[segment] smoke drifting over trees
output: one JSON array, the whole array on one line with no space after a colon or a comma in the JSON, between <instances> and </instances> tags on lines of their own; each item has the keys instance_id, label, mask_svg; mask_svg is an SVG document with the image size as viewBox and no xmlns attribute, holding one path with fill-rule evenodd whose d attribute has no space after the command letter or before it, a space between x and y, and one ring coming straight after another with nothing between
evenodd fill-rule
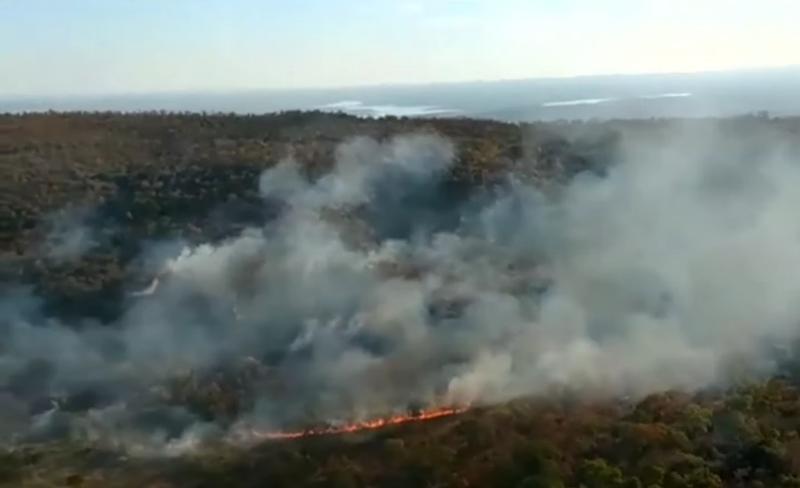
<instances>
[{"instance_id":1,"label":"smoke drifting over trees","mask_svg":"<svg viewBox=\"0 0 800 488\"><path fill-rule=\"evenodd\" d=\"M229 239L197 245L152 245L141 260L159 263L148 293L131 293L116 323L72 322L48 315L34 292L10 285L0 300L0 386L0 435L11 440L72 436L117 442L126 447L178 449L191 439L223 436L246 426L275 430L309 423L361 419L427 406L489 404L558 389L588 396L642 395L668 388L694 389L725 384L733 373L764 374L775 369L775 347L797 339L800 313L800 238L800 146L778 130L755 131L740 139L715 124L688 122L645 133L624 132L610 162L577 174L562 185L545 187L527 177L521 165L490 186L465 191L450 181L459 144L437 135L413 134L382 141L361 137L340 144L331 170L318 176L290 158L263 172L257 182L266 207L279 209L269 218ZM213 411L202 410L200 400L176 394L176 382L196 380L234 370L236 404ZM84 247L67 240L66 257Z\"/></svg>"}]
</instances>

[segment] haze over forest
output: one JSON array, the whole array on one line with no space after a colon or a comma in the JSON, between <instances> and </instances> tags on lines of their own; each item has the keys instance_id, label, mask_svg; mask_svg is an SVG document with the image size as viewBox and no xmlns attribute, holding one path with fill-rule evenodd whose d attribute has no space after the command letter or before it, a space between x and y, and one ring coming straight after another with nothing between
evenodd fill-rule
<instances>
[{"instance_id":1,"label":"haze over forest","mask_svg":"<svg viewBox=\"0 0 800 488\"><path fill-rule=\"evenodd\" d=\"M430 84L390 85L328 89L240 91L233 92L160 93L121 95L57 97L0 97L0 111L11 112L57 110L169 111L216 112L248 114L290 110L315 110L338 111L360 116L432 116L489 118L507 121L532 121L537 120L690 117L714 117L740 115L766 111L777 116L800 115L800 66L770 69L675 74L623 75Z\"/></svg>"}]
</instances>

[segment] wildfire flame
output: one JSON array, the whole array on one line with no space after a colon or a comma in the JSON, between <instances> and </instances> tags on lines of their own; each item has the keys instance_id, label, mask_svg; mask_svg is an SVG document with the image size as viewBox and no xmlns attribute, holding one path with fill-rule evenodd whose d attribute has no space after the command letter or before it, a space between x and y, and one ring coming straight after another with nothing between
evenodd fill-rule
<instances>
[{"instance_id":1,"label":"wildfire flame","mask_svg":"<svg viewBox=\"0 0 800 488\"><path fill-rule=\"evenodd\" d=\"M380 429L385 427L414 422L428 421L456 415L463 413L468 409L464 407L447 407L426 410L419 412L393 416L340 425L294 431L274 431L268 432L252 429L247 432L249 438L256 441L267 440L288 440L319 436L335 435Z\"/></svg>"}]
</instances>

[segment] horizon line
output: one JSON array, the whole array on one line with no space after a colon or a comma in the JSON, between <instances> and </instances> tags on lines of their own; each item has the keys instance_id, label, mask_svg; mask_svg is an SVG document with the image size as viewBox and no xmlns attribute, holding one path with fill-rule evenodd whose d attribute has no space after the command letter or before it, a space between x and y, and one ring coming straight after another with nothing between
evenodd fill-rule
<instances>
[{"instance_id":1,"label":"horizon line","mask_svg":"<svg viewBox=\"0 0 800 488\"><path fill-rule=\"evenodd\" d=\"M100 93L28 94L0 94L0 99L5 101L38 99L45 100L70 99L87 99L94 100L108 98L210 95L229 95L255 93L295 93L330 92L354 90L398 89L409 89L427 87L445 87L457 85L472 85L491 84L588 79L621 78L630 78L654 76L689 76L762 72L789 70L800 70L800 64L787 64L757 67L748 67L691 71L650 72L561 75L517 78L475 79L455 81L407 82L393 82L346 85L320 86L280 87L267 88L263 87L209 88L182 90L110 92Z\"/></svg>"}]
</instances>

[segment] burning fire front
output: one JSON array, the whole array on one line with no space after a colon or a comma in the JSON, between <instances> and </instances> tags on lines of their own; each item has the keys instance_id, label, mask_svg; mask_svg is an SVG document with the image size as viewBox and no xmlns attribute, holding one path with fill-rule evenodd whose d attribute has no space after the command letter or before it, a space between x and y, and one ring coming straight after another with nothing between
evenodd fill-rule
<instances>
[{"instance_id":1,"label":"burning fire front","mask_svg":"<svg viewBox=\"0 0 800 488\"><path fill-rule=\"evenodd\" d=\"M465 412L468 407L447 407L424 410L414 413L402 414L358 422L292 431L264 431L253 428L240 431L236 437L241 441L256 442L266 440L288 440L319 436L346 434L379 429L386 427L414 422L423 422L457 415Z\"/></svg>"}]
</instances>

